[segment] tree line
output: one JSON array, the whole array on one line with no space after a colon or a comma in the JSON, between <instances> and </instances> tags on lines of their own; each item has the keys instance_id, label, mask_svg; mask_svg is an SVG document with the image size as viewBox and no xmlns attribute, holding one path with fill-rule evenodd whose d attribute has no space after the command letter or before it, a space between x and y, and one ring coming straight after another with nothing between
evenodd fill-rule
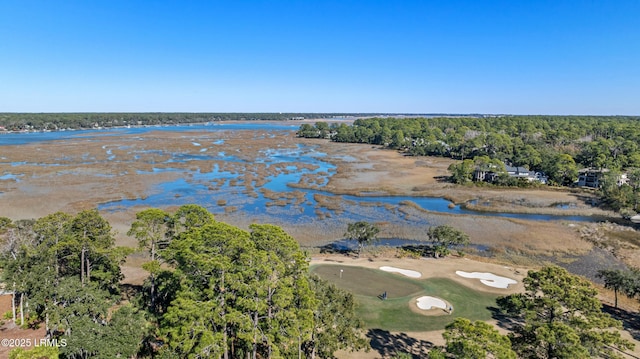
<instances>
[{"instance_id":1,"label":"tree line","mask_svg":"<svg viewBox=\"0 0 640 359\"><path fill-rule=\"evenodd\" d=\"M141 249L148 253L149 261L142 266L150 273L143 286L132 293L125 292L119 283L122 278L120 266L131 249L115 246L113 230L96 210L83 211L74 216L60 212L35 220L0 220L1 251L0 258L1 278L6 290L13 292L13 309L9 318L24 327L45 326L47 338L61 345L49 347L43 357L82 358L146 357L169 358L332 358L334 352L341 349L358 350L369 346L363 335L362 323L355 315L355 302L352 295L309 273L307 257L295 240L278 227L266 224L255 224L247 231L216 220L205 208L195 205L184 205L172 214L156 208L139 211L128 233L137 239Z\"/></svg>"},{"instance_id":2,"label":"tree line","mask_svg":"<svg viewBox=\"0 0 640 359\"><path fill-rule=\"evenodd\" d=\"M253 224L247 231L216 220L205 208L195 205L183 205L174 213L152 208L138 212L127 234L137 239L140 250L147 253L149 261L142 266L150 273L143 286L132 293L125 293L119 283L122 278L120 266L132 249L115 246L111 227L96 210L83 211L74 216L60 212L35 220L12 220L0 217L0 264L2 281L13 297L13 309L8 317L23 327L45 326L48 341L57 345L11 351L10 358L111 358L116 357L199 358L333 358L337 349L358 350L368 348L362 323L355 315L355 301L352 295L309 273L307 257L295 240L278 227L266 224ZM615 358L634 345L620 336L621 323L603 312L596 290L591 283L558 267L551 266L527 273L524 292L497 298L495 310L511 328L509 335L501 334L489 324L456 317L443 332L446 345L432 347L429 358L577 358L590 357ZM640 271L632 270L602 270L598 273L615 293L621 292L632 298L640 296ZM450 226L430 227L427 236L435 247L436 256L447 255L451 246L469 243L466 234ZM348 226L345 236L357 240L362 246L376 240L378 231L374 224L357 222Z\"/></svg>"},{"instance_id":3,"label":"tree line","mask_svg":"<svg viewBox=\"0 0 640 359\"><path fill-rule=\"evenodd\" d=\"M500 116L494 117L381 118L358 119L351 125L318 122L314 125L304 124L299 127L298 136L308 138L326 138L336 142L367 143L401 151L409 155L447 157L461 161L450 168L452 181L459 183L471 182L475 169L491 168L499 173L504 171L504 164L519 167L525 167L532 171L544 173L548 178L548 185L571 186L577 181L579 168L608 169L612 179L623 172L629 172L630 183L602 190L601 194L612 208L640 212L640 124L640 117L622 116L597 117L593 116ZM503 173L497 184L511 186L531 186L533 182L511 178Z\"/></svg>"},{"instance_id":4,"label":"tree line","mask_svg":"<svg viewBox=\"0 0 640 359\"><path fill-rule=\"evenodd\" d=\"M87 358L99 353L102 357L131 356L137 352L137 346L145 332L144 314L131 305L122 305L119 282L122 278L120 265L132 250L116 246L110 225L94 210L80 212L75 216L60 212L35 220L20 220L13 222L5 218L1 220L2 244L0 255L1 280L6 290L12 293L12 312L8 317L21 327L35 327L44 325L48 340L62 344L47 349L68 358Z\"/></svg>"},{"instance_id":5,"label":"tree line","mask_svg":"<svg viewBox=\"0 0 640 359\"><path fill-rule=\"evenodd\" d=\"M327 118L346 115L337 113L0 113L0 127L4 127L8 131L53 131L67 129L89 129L97 127L105 128L127 126L172 125L191 123L202 123L215 121L266 120L286 120L310 118Z\"/></svg>"}]
</instances>

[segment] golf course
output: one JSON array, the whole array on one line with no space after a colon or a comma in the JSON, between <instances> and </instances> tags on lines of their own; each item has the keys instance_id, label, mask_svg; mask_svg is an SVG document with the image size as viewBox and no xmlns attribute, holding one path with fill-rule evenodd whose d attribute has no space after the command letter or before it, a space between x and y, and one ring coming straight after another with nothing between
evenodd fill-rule
<instances>
[{"instance_id":1,"label":"golf course","mask_svg":"<svg viewBox=\"0 0 640 359\"><path fill-rule=\"evenodd\" d=\"M358 303L357 313L364 322L367 327L392 331L426 331L441 330L456 317L464 317L473 320L491 320L491 314L490 307L494 307L497 294L478 291L463 285L451 279L442 277L410 278L398 273L390 273L378 269L347 265L327 264L313 264L310 271L333 283L338 287L354 294ZM446 309L434 308L427 310L419 309L416 305L416 299L423 296L430 296L442 299L450 304L453 310L450 315ZM387 298L383 299L382 294L386 292Z\"/></svg>"}]
</instances>

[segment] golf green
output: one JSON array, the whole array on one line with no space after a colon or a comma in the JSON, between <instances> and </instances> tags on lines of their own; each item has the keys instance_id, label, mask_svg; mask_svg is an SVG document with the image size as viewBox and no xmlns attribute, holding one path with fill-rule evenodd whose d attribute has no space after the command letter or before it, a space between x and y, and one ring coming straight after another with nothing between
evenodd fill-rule
<instances>
[{"instance_id":1,"label":"golf green","mask_svg":"<svg viewBox=\"0 0 640 359\"><path fill-rule=\"evenodd\" d=\"M456 317L464 317L473 321L491 319L490 307L495 307L496 295L479 292L446 278L412 279L396 273L391 273L369 268L339 265L323 265L311 265L311 272L333 283L338 287L353 293L358 303L357 313L368 328L374 328L392 331L426 331L442 329ZM410 309L410 302L423 295L438 297L448 301L454 308L453 315L448 315L443 310L442 315L420 315ZM387 291L387 300L381 300L378 296Z\"/></svg>"},{"instance_id":2,"label":"golf green","mask_svg":"<svg viewBox=\"0 0 640 359\"><path fill-rule=\"evenodd\" d=\"M380 295L386 291L388 298L404 297L413 294L420 293L423 289L422 285L413 281L406 277L374 269L361 267L334 265L320 265L312 267L312 272L327 280L331 281L340 288L348 291L356 295L376 297Z\"/></svg>"}]
</instances>

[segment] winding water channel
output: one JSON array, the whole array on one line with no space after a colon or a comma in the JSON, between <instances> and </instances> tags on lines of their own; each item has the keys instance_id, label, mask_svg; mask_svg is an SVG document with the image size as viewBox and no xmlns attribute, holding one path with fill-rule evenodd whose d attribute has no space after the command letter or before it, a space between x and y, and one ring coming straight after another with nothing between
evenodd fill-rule
<instances>
[{"instance_id":1,"label":"winding water channel","mask_svg":"<svg viewBox=\"0 0 640 359\"><path fill-rule=\"evenodd\" d=\"M196 203L204 206L214 213L223 213L232 206L236 211L250 215L269 216L288 223L308 223L323 218L337 217L361 220L371 220L392 217L418 224L427 220L415 214L416 209L432 212L459 215L478 215L544 221L555 220L578 221L597 221L595 217L485 212L467 209L458 205L453 206L447 199L409 196L380 196L373 193L361 196L338 195L322 190L336 170L335 166L326 160L327 154L320 152L314 147L303 143L292 149L275 148L262 151L251 163L225 151L223 139L208 143L193 142L194 151L188 154L157 151L166 158L162 165L149 171L139 173L150 174L168 172L180 172L180 178L159 184L144 198L118 200L100 204L98 209L108 211L117 211L135 206L152 207L162 207ZM17 145L103 136L141 135L150 131L191 131L204 132L252 130L260 131L268 136L271 131L297 131L298 125L263 123L210 124L192 125L125 128L103 130L67 131L37 133L1 134L0 145ZM244 183L240 173L224 169L218 163L209 170L203 170L198 164L204 161L233 162L248 164L260 164L274 174L262 179L260 184ZM0 154L0 179L20 181L22 173L13 173L10 168L19 164L7 162ZM104 146L108 161L118 161L118 157L112 154L113 148ZM170 165L189 163L188 169ZM257 188L252 192L246 192L247 185ZM308 186L309 178L313 178L314 186Z\"/></svg>"}]
</instances>

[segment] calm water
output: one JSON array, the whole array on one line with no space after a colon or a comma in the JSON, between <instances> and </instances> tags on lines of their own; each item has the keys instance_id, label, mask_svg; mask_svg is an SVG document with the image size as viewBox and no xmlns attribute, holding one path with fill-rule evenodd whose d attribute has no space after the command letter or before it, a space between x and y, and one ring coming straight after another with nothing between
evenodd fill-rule
<instances>
[{"instance_id":1,"label":"calm water","mask_svg":"<svg viewBox=\"0 0 640 359\"><path fill-rule=\"evenodd\" d=\"M103 136L114 136L144 134L153 131L200 131L204 132L220 130L262 130L266 131L277 130L289 130L294 131L298 129L299 125L292 125L268 123L213 123L211 124L193 124L162 126L148 126L144 127L118 128L95 130L72 130L49 132L15 133L0 134L0 146L5 145L17 145L49 141L84 138L89 138Z\"/></svg>"},{"instance_id":2,"label":"calm water","mask_svg":"<svg viewBox=\"0 0 640 359\"><path fill-rule=\"evenodd\" d=\"M480 215L545 221L552 220L581 221L595 221L594 217L480 212L454 206L447 200L440 198L401 196L378 196L373 193L367 196L340 196L318 190L293 188L288 185L298 183L307 175L313 175L319 179L319 186L325 185L335 170L335 166L325 160L327 155L318 151L312 146L301 144L295 149L266 149L253 162L264 164L267 168L282 163L301 162L316 166L314 170L289 166L266 179L263 188L285 194L294 192L302 194L303 200L300 204L290 199L286 205L274 205L273 200L264 197L257 187L254 193L247 193L239 174L223 171L216 165L212 171L163 168L154 168L150 174L172 171L183 173L182 178L158 185L144 198L117 201L101 204L99 210L115 211L134 206L161 207L195 203L205 206L213 213L224 213L226 207L233 206L241 213L271 217L279 222L308 223L323 218L346 218L356 220L382 220L392 218L397 222L407 222L413 224L428 224L423 216L406 214L398 209L410 202L428 211L461 215ZM15 145L69 139L143 134L152 131L192 131L209 132L227 130L253 130L264 131L263 137L273 137L270 131L297 131L298 125L263 123L223 124L191 125L125 128L101 130L66 131L40 133L6 134L0 135L0 145ZM241 163L245 161L224 152L224 139L214 142L216 150L193 141L194 148L203 147L195 154L157 152L170 158L165 164L215 160ZM322 207L314 198L315 194L341 202L338 210L334 206ZM19 181L21 173L0 173L0 179L11 179ZM118 161L114 156L108 156L109 160ZM105 151L109 155L111 150L105 146ZM217 205L224 200L225 206ZM15 166L22 164L10 163Z\"/></svg>"}]
</instances>

